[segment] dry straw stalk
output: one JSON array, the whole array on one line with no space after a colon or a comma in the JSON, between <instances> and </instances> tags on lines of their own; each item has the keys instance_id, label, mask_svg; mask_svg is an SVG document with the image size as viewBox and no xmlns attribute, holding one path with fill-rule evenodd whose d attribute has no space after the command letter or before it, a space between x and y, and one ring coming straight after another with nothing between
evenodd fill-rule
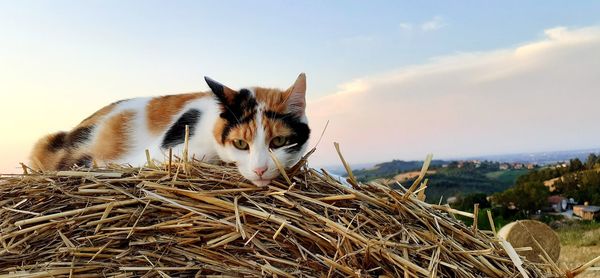
<instances>
[{"instance_id":1,"label":"dry straw stalk","mask_svg":"<svg viewBox=\"0 0 600 278\"><path fill-rule=\"evenodd\" d=\"M223 275L231 277L484 277L518 277L520 272L494 237L462 224L450 214L458 211L444 207L431 205L419 200L414 192L418 185L411 186L408 193L403 189L396 190L380 184L362 184L351 178L352 188L347 187L328 175L307 167L305 158L282 178L265 187L257 187L245 181L233 167L207 164L186 159L140 169L113 166L105 169L75 169L67 175L58 173L34 173L0 178L0 277L76 277L200 276ZM563 277L574 273L556 269L547 263L533 263L522 257L524 270L531 277Z\"/></svg>"}]
</instances>

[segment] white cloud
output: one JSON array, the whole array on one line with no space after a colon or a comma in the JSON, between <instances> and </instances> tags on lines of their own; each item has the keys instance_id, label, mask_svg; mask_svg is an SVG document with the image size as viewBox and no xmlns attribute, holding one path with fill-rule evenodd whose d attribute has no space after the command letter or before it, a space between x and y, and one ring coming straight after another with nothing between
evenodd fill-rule
<instances>
[{"instance_id":1,"label":"white cloud","mask_svg":"<svg viewBox=\"0 0 600 278\"><path fill-rule=\"evenodd\" d=\"M399 28L404 31L412 31L413 27L413 24L407 22L403 22L399 24Z\"/></svg>"},{"instance_id":2,"label":"white cloud","mask_svg":"<svg viewBox=\"0 0 600 278\"><path fill-rule=\"evenodd\" d=\"M447 25L443 17L439 16L436 16L431 19L427 21L420 23L402 22L398 25L401 32L406 32L411 33L415 31L425 32L429 32L439 30Z\"/></svg>"},{"instance_id":3,"label":"white cloud","mask_svg":"<svg viewBox=\"0 0 600 278\"><path fill-rule=\"evenodd\" d=\"M438 16L435 16L434 18L421 24L421 30L426 31L434 31L442 28L446 25L442 17Z\"/></svg>"},{"instance_id":4,"label":"white cloud","mask_svg":"<svg viewBox=\"0 0 600 278\"><path fill-rule=\"evenodd\" d=\"M466 53L434 59L429 63L402 68L388 72L360 78L341 85L337 93L309 103L309 115L314 133L319 135L326 121L330 121L326 134L312 161L317 165L337 163L337 156L331 145L331 141L339 141L347 159L353 162L381 161L396 158L412 159L424 157L426 153L432 152L438 157L576 148L597 147L600 143L600 131L597 127L600 79L600 27L577 29L556 28L546 30L544 38L518 47L477 53Z\"/></svg>"}]
</instances>

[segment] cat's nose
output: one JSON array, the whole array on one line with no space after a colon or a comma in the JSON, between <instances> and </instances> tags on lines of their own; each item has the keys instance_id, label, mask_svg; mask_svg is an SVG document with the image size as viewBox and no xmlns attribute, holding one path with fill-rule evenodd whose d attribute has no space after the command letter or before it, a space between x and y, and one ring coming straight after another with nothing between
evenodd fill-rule
<instances>
[{"instance_id":1,"label":"cat's nose","mask_svg":"<svg viewBox=\"0 0 600 278\"><path fill-rule=\"evenodd\" d=\"M268 168L267 166L263 166L263 167L256 168L255 167L254 172L260 177L266 172Z\"/></svg>"}]
</instances>

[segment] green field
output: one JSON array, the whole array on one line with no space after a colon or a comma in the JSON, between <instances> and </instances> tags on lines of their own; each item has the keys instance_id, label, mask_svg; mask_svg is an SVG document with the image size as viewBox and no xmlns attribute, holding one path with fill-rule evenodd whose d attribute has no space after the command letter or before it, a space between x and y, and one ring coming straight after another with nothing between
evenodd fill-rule
<instances>
[{"instance_id":1,"label":"green field","mask_svg":"<svg viewBox=\"0 0 600 278\"><path fill-rule=\"evenodd\" d=\"M579 222L570 223L562 226L556 230L560 238L561 243L565 245L573 245L578 247L585 246L600 246L600 223L592 221L583 221Z\"/></svg>"},{"instance_id":2,"label":"green field","mask_svg":"<svg viewBox=\"0 0 600 278\"><path fill-rule=\"evenodd\" d=\"M594 222L583 221L581 222L573 222L564 224L556 230L559 236L561 244L561 252L559 262L565 264L571 269L586 263L600 255L600 223ZM576 277L578 278L585 278L600 277L600 270L594 271L587 271Z\"/></svg>"},{"instance_id":3,"label":"green field","mask_svg":"<svg viewBox=\"0 0 600 278\"><path fill-rule=\"evenodd\" d=\"M525 169L521 169L517 170L505 170L490 172L485 174L486 177L490 179L496 180L502 183L503 184L507 184L514 185L518 177L522 175L527 173L529 170Z\"/></svg>"}]
</instances>

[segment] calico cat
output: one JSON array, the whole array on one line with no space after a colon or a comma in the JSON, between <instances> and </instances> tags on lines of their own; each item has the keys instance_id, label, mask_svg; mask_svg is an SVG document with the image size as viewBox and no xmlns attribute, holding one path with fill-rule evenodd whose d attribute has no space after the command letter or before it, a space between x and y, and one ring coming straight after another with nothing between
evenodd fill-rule
<instances>
[{"instance_id":1,"label":"calico cat","mask_svg":"<svg viewBox=\"0 0 600 278\"><path fill-rule=\"evenodd\" d=\"M257 185L265 185L278 176L279 172L269 153L270 149L285 168L294 165L305 152L310 132L305 111L306 76L302 72L291 87L285 90L257 87L245 88L235 91L207 77L205 79L212 92L203 92L123 100L106 106L84 120L69 132L59 132L45 136L36 143L31 154L32 165L39 170L64 170L76 165L89 167L94 162L100 164L113 163L143 166L147 161L145 152L146 148L153 159L163 160L171 147L176 155L184 149L185 126L189 126L189 156L211 162L220 161L235 163L240 173L247 179Z\"/></svg>"}]
</instances>

